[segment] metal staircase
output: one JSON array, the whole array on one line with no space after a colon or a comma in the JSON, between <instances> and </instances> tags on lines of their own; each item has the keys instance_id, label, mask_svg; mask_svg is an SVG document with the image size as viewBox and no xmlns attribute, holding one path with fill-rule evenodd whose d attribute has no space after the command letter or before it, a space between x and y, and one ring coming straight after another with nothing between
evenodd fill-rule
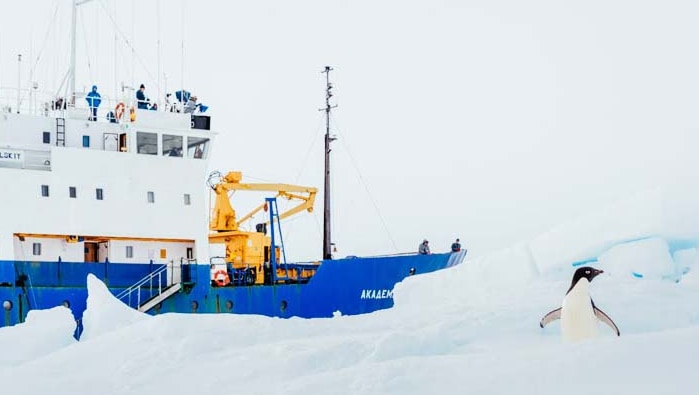
<instances>
[{"instance_id":1,"label":"metal staircase","mask_svg":"<svg viewBox=\"0 0 699 395\"><path fill-rule=\"evenodd\" d=\"M168 285L168 266L166 265L150 274L117 295L116 298L120 300L129 306L142 312L146 312L154 307L158 304L182 289L182 282L174 282Z\"/></svg>"}]
</instances>

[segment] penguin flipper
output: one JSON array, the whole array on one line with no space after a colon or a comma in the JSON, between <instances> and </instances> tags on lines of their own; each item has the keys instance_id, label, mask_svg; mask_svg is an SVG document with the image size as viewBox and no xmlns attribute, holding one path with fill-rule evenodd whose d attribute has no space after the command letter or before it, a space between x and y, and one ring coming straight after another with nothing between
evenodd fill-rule
<instances>
[{"instance_id":1,"label":"penguin flipper","mask_svg":"<svg viewBox=\"0 0 699 395\"><path fill-rule=\"evenodd\" d=\"M620 337L620 332L618 328L611 318L606 314L602 311L593 305L594 314L598 319L606 324L615 331L616 335Z\"/></svg>"},{"instance_id":2,"label":"penguin flipper","mask_svg":"<svg viewBox=\"0 0 699 395\"><path fill-rule=\"evenodd\" d=\"M540 327L543 328L548 324L552 322L561 318L561 308L556 308L558 309L553 310L548 313L541 319L540 323Z\"/></svg>"}]
</instances>

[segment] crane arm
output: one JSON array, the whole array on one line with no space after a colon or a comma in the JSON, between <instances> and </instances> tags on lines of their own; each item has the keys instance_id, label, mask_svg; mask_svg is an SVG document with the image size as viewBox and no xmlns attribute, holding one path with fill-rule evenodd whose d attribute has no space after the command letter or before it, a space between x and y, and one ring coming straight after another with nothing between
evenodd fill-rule
<instances>
[{"instance_id":1,"label":"crane arm","mask_svg":"<svg viewBox=\"0 0 699 395\"><path fill-rule=\"evenodd\" d=\"M277 197L284 197L288 199L301 200L301 203L284 212L279 214L279 219L283 219L305 210L312 213L315 197L317 193L317 188L300 186L287 184L269 183L241 183L242 175L240 172L229 172L220 182L211 186L216 194L216 200L214 212L210 224L211 231L233 231L239 229L239 225L257 213L265 207L265 203L260 205L237 221L235 211L230 203L228 192L241 190L254 191L273 191L277 192Z\"/></svg>"}]
</instances>

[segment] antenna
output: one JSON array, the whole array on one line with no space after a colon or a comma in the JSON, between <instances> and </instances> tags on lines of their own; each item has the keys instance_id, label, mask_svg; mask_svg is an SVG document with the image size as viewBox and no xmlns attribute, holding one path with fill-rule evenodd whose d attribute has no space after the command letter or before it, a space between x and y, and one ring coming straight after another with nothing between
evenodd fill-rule
<instances>
[{"instance_id":1,"label":"antenna","mask_svg":"<svg viewBox=\"0 0 699 395\"><path fill-rule=\"evenodd\" d=\"M76 39L77 11L77 7L93 0L73 0L72 13L71 34L70 73L70 82L69 86L70 102L74 107L75 104L75 99L76 61Z\"/></svg>"},{"instance_id":2,"label":"antenna","mask_svg":"<svg viewBox=\"0 0 699 395\"><path fill-rule=\"evenodd\" d=\"M331 248L333 244L331 236L331 221L330 198L330 151L331 153L330 143L337 139L330 135L330 111L338 105L331 105L330 100L333 96L332 90L333 86L329 79L330 72L333 68L325 65L325 69L321 73L326 74L326 106L319 111L325 111L326 115L325 151L324 182L324 222L323 259L332 259L332 253Z\"/></svg>"},{"instance_id":3,"label":"antenna","mask_svg":"<svg viewBox=\"0 0 699 395\"><path fill-rule=\"evenodd\" d=\"M18 53L18 72L17 99L17 106L16 111L18 115L20 113L21 93L21 67L22 55Z\"/></svg>"}]
</instances>

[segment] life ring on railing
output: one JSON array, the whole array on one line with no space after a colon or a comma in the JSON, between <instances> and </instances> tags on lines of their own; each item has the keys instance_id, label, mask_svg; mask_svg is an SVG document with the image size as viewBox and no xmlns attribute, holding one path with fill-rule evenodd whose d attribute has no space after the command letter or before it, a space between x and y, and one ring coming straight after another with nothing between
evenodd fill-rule
<instances>
[{"instance_id":1,"label":"life ring on railing","mask_svg":"<svg viewBox=\"0 0 699 395\"><path fill-rule=\"evenodd\" d=\"M115 108L115 118L117 121L121 119L125 110L125 104L122 102L121 102L117 104Z\"/></svg>"},{"instance_id":2,"label":"life ring on railing","mask_svg":"<svg viewBox=\"0 0 699 395\"><path fill-rule=\"evenodd\" d=\"M216 285L221 287L225 286L230 283L230 279L226 271L224 270L219 270L214 273L213 280Z\"/></svg>"}]
</instances>

